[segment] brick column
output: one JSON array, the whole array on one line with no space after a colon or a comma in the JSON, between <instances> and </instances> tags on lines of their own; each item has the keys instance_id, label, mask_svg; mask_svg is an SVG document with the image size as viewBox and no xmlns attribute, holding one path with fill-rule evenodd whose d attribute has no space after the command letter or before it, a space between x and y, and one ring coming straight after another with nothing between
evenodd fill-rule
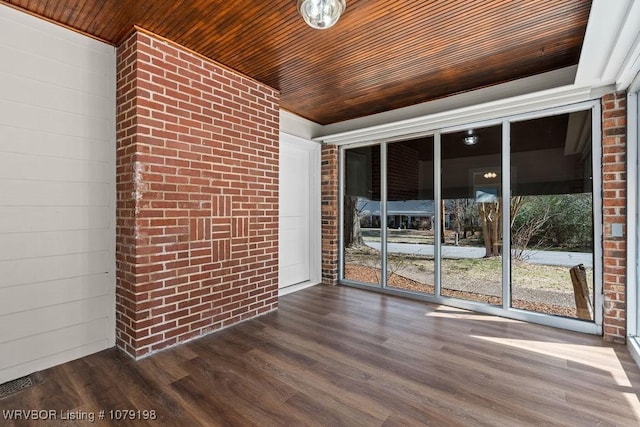
<instances>
[{"instance_id":1,"label":"brick column","mask_svg":"<svg viewBox=\"0 0 640 427\"><path fill-rule=\"evenodd\" d=\"M626 176L626 92L618 92L605 95L602 99L602 162L603 230L603 280L604 302L603 320L604 340L609 341L624 343L626 339L626 224L627 220L626 209ZM612 224L624 224L623 237L612 237Z\"/></svg>"},{"instance_id":2,"label":"brick column","mask_svg":"<svg viewBox=\"0 0 640 427\"><path fill-rule=\"evenodd\" d=\"M323 145L322 150L321 176L322 186L322 194L321 198L322 208L322 280L323 284L333 285L337 284L339 275L338 262L339 253L338 248L338 228L339 224L338 211L338 198L339 194L338 187L338 155L339 151L338 147L331 145Z\"/></svg>"},{"instance_id":3,"label":"brick column","mask_svg":"<svg viewBox=\"0 0 640 427\"><path fill-rule=\"evenodd\" d=\"M279 95L277 91L149 33L136 32L118 48L117 115L117 283L116 295L117 345L131 356L140 357L160 349L219 329L277 308L278 282Z\"/></svg>"}]
</instances>

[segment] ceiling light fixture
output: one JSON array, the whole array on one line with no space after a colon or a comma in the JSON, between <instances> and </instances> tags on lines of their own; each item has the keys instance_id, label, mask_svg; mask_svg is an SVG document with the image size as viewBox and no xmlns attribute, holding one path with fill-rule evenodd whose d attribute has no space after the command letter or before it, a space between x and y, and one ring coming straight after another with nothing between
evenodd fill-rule
<instances>
[{"instance_id":1,"label":"ceiling light fixture","mask_svg":"<svg viewBox=\"0 0 640 427\"><path fill-rule=\"evenodd\" d=\"M467 136L464 137L463 141L465 145L470 146L475 145L478 141L478 136L473 134L473 130L468 130L467 132Z\"/></svg>"},{"instance_id":2,"label":"ceiling light fixture","mask_svg":"<svg viewBox=\"0 0 640 427\"><path fill-rule=\"evenodd\" d=\"M493 179L497 177L497 174L494 172L488 172L483 175L485 179Z\"/></svg>"},{"instance_id":3,"label":"ceiling light fixture","mask_svg":"<svg viewBox=\"0 0 640 427\"><path fill-rule=\"evenodd\" d=\"M298 11L309 26L315 29L327 29L334 25L346 8L346 4L345 0L298 0Z\"/></svg>"}]
</instances>

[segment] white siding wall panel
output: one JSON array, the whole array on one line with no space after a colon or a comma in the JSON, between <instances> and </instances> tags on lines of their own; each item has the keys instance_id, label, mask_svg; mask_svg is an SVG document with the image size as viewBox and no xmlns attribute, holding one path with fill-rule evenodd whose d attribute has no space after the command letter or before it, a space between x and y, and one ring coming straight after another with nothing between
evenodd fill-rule
<instances>
[{"instance_id":1,"label":"white siding wall panel","mask_svg":"<svg viewBox=\"0 0 640 427\"><path fill-rule=\"evenodd\" d=\"M21 180L0 178L0 193L2 197L0 201L0 206L107 206L109 202L109 195L113 189L110 183L98 183L66 182L39 180Z\"/></svg>"},{"instance_id":2,"label":"white siding wall panel","mask_svg":"<svg viewBox=\"0 0 640 427\"><path fill-rule=\"evenodd\" d=\"M38 106L33 106L10 101L5 101L0 98L0 110L3 113L0 117L0 126L15 127L26 129L38 128L39 130L60 135L73 136L92 139L100 139L100 137L110 130L111 123L99 118L56 110Z\"/></svg>"},{"instance_id":3,"label":"white siding wall panel","mask_svg":"<svg viewBox=\"0 0 640 427\"><path fill-rule=\"evenodd\" d=\"M78 300L85 300L109 294L112 287L111 278L107 275L101 273L92 275L33 283L25 285L0 288L0 316L47 306L58 305Z\"/></svg>"},{"instance_id":4,"label":"white siding wall panel","mask_svg":"<svg viewBox=\"0 0 640 427\"><path fill-rule=\"evenodd\" d=\"M76 159L71 159L19 153L5 152L0 159L0 178L26 180L39 180L88 183L104 183L109 181L111 165L106 161L91 161Z\"/></svg>"},{"instance_id":5,"label":"white siding wall panel","mask_svg":"<svg viewBox=\"0 0 640 427\"><path fill-rule=\"evenodd\" d=\"M42 364L49 365L49 358L53 358L53 365L63 363L72 359L59 359L55 357L58 353L69 352L77 358L89 354L82 352L77 354L71 350L83 347L88 347L94 352L104 349L104 342L108 341L106 319L100 319L81 323L72 326L41 334L28 336L0 344L0 354L2 354L3 365L0 369L0 377L11 377L16 375L10 373L19 369L21 365L28 364L28 373L42 368Z\"/></svg>"},{"instance_id":6,"label":"white siding wall panel","mask_svg":"<svg viewBox=\"0 0 640 427\"><path fill-rule=\"evenodd\" d=\"M0 11L0 49L17 61L0 61L0 70L15 75L29 78L36 81L50 82L60 86L86 93L102 95L106 98L115 98L108 92L115 84L103 78L111 70L98 67L111 62L115 64L115 49L111 46L33 17L12 9Z\"/></svg>"},{"instance_id":7,"label":"white siding wall panel","mask_svg":"<svg viewBox=\"0 0 640 427\"><path fill-rule=\"evenodd\" d=\"M106 307L107 297L100 296L95 298L64 303L56 305L50 305L39 308L5 315L5 321L0 322L0 335L4 337L7 342L20 340L26 337L42 335L53 331L96 320L107 318ZM44 328L40 325L30 320L35 317L48 318L49 320Z\"/></svg>"},{"instance_id":8,"label":"white siding wall panel","mask_svg":"<svg viewBox=\"0 0 640 427\"><path fill-rule=\"evenodd\" d=\"M6 73L0 73L7 86L3 94L3 100L24 105L37 105L45 109L91 117L104 121L109 112L107 106L102 102L104 98L98 95L70 89L51 82L44 82ZM83 70L74 69L76 75Z\"/></svg>"},{"instance_id":9,"label":"white siding wall panel","mask_svg":"<svg viewBox=\"0 0 640 427\"><path fill-rule=\"evenodd\" d=\"M77 359L104 349L104 336L100 335L103 326L98 323L96 330L99 335L95 336L96 341L87 344L75 346L58 352L54 352L56 343L55 342L49 348L50 350L43 356L38 352L33 353L35 357L17 358L18 362L6 367L0 368L0 378L10 378L15 377L15 372L35 372L43 369L46 365L53 366ZM22 352L31 350L28 340L12 347L4 348L0 343L0 351L7 351L6 361L16 360L12 358L18 351ZM57 334L48 336L55 339L66 339L66 343L73 343L76 338L72 334L77 331L82 331L77 328L72 329L63 329L64 335ZM86 324L82 336L78 341L86 340L85 336L88 334Z\"/></svg>"},{"instance_id":10,"label":"white siding wall panel","mask_svg":"<svg viewBox=\"0 0 640 427\"><path fill-rule=\"evenodd\" d=\"M0 235L8 233L25 233L64 230L78 230L110 227L113 220L113 214L103 207L71 206L0 206Z\"/></svg>"},{"instance_id":11,"label":"white siding wall panel","mask_svg":"<svg viewBox=\"0 0 640 427\"><path fill-rule=\"evenodd\" d=\"M4 6L0 5L0 156L0 383L113 346L115 337L115 48Z\"/></svg>"},{"instance_id":12,"label":"white siding wall panel","mask_svg":"<svg viewBox=\"0 0 640 427\"><path fill-rule=\"evenodd\" d=\"M76 253L86 253L103 251L113 236L105 229L81 229L79 230L12 233L3 235L3 244L0 248L0 259L4 261L66 255Z\"/></svg>"},{"instance_id":13,"label":"white siding wall panel","mask_svg":"<svg viewBox=\"0 0 640 427\"><path fill-rule=\"evenodd\" d=\"M102 161L109 158L113 149L112 144L107 144L103 141L65 135L58 135L35 129L29 129L9 127L2 127L3 137L0 141L0 151L7 153L18 153L39 155L57 158Z\"/></svg>"},{"instance_id":14,"label":"white siding wall panel","mask_svg":"<svg viewBox=\"0 0 640 427\"><path fill-rule=\"evenodd\" d=\"M0 261L0 275L3 279L0 285L0 289L10 286L25 285L32 283L97 274L101 273L108 274L110 267L109 254L107 250L96 252L88 252L58 256L51 256Z\"/></svg>"},{"instance_id":15,"label":"white siding wall panel","mask_svg":"<svg viewBox=\"0 0 640 427\"><path fill-rule=\"evenodd\" d=\"M102 80L99 73L93 73L86 69L84 73L80 73L80 69L73 67L42 57L37 56L29 53L25 53L7 45L11 39L5 39L5 45L0 38L0 46L7 55L11 55L19 59L20 62L10 61L0 61L0 73L7 75L11 74L21 76L33 82L43 82L52 84L56 86L93 94L102 92L106 87L108 83ZM43 69L51 70L49 74L43 74ZM0 27L5 22L0 21Z\"/></svg>"}]
</instances>

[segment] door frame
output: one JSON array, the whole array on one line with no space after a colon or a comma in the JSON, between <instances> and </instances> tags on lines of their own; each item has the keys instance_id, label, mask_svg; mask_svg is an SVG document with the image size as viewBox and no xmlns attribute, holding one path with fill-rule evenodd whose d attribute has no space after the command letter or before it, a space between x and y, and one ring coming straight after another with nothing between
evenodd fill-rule
<instances>
[{"instance_id":1,"label":"door frame","mask_svg":"<svg viewBox=\"0 0 640 427\"><path fill-rule=\"evenodd\" d=\"M629 88L627 94L627 207L627 300L627 345L632 356L638 365L640 365L640 286L637 281L640 276L640 239L638 235L638 223L640 211L640 152L638 148L640 141L640 74L638 74Z\"/></svg>"}]
</instances>

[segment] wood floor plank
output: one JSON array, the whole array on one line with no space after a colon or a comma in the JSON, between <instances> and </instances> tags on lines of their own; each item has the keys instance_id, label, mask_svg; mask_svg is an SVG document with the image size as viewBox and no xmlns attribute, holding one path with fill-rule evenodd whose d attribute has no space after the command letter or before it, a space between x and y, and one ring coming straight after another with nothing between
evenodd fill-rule
<instances>
[{"instance_id":1,"label":"wood floor plank","mask_svg":"<svg viewBox=\"0 0 640 427\"><path fill-rule=\"evenodd\" d=\"M317 286L280 298L279 310L134 362L114 348L41 372L42 383L0 401L0 412L15 409L95 412L123 409L155 411L156 420L98 420L94 425L239 426L399 426L416 425L457 426L595 425L640 426L640 371L624 346L602 342L602 338L346 287ZM0 426L34 425L31 421L0 420ZM85 421L56 421L44 425L87 425Z\"/></svg>"}]
</instances>

